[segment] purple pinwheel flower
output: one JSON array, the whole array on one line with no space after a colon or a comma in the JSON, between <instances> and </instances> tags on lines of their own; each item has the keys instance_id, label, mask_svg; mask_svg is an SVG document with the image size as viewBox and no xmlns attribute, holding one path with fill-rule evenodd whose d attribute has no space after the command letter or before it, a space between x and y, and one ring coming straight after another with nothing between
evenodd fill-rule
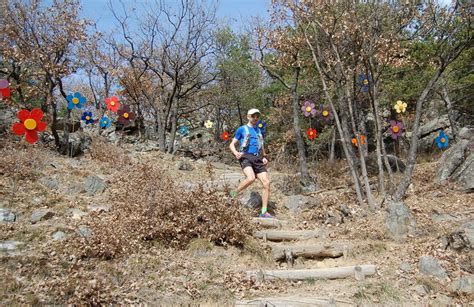
<instances>
[{"instance_id":1,"label":"purple pinwheel flower","mask_svg":"<svg viewBox=\"0 0 474 307\"><path fill-rule=\"evenodd\" d=\"M320 115L322 120L327 124L333 119L333 115L331 109L328 107L324 105L321 105L320 108Z\"/></svg>"}]
</instances>

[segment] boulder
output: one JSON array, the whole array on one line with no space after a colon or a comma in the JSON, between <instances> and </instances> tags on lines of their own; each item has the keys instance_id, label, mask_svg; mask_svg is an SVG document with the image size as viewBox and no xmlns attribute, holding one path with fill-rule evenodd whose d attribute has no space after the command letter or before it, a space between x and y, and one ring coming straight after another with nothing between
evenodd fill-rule
<instances>
[{"instance_id":1,"label":"boulder","mask_svg":"<svg viewBox=\"0 0 474 307\"><path fill-rule=\"evenodd\" d=\"M240 200L241 204L246 207L248 208L255 209L260 209L262 205L262 199L261 195L257 192L254 191L250 191L246 190Z\"/></svg>"},{"instance_id":2,"label":"boulder","mask_svg":"<svg viewBox=\"0 0 474 307\"><path fill-rule=\"evenodd\" d=\"M6 240L8 241L0 241L0 252L11 252L17 250L18 248L19 247L25 243L18 241Z\"/></svg>"},{"instance_id":3,"label":"boulder","mask_svg":"<svg viewBox=\"0 0 474 307\"><path fill-rule=\"evenodd\" d=\"M286 198L284 205L286 208L293 212L299 211L307 208L311 207L316 204L315 199L311 197L302 195L291 195Z\"/></svg>"},{"instance_id":4,"label":"boulder","mask_svg":"<svg viewBox=\"0 0 474 307\"><path fill-rule=\"evenodd\" d=\"M444 278L448 276L445 270L439 263L437 259L430 256L423 256L420 258L419 265L419 270L422 274L442 278Z\"/></svg>"},{"instance_id":5,"label":"boulder","mask_svg":"<svg viewBox=\"0 0 474 307\"><path fill-rule=\"evenodd\" d=\"M53 240L58 241L64 240L66 238L66 234L62 231L56 231L52 236Z\"/></svg>"},{"instance_id":6,"label":"boulder","mask_svg":"<svg viewBox=\"0 0 474 307\"><path fill-rule=\"evenodd\" d=\"M474 279L473 277L465 276L467 277L462 277L453 281L450 287L452 291L457 292L469 294L474 294Z\"/></svg>"},{"instance_id":7,"label":"boulder","mask_svg":"<svg viewBox=\"0 0 474 307\"><path fill-rule=\"evenodd\" d=\"M397 241L402 241L406 238L408 234L414 233L416 227L416 223L408 207L402 202L393 202L388 205L388 213L386 219L386 225L392 237Z\"/></svg>"},{"instance_id":8,"label":"boulder","mask_svg":"<svg viewBox=\"0 0 474 307\"><path fill-rule=\"evenodd\" d=\"M85 226L79 226L79 227L77 231L78 235L84 237L90 237L93 233L91 229L89 227Z\"/></svg>"},{"instance_id":9,"label":"boulder","mask_svg":"<svg viewBox=\"0 0 474 307\"><path fill-rule=\"evenodd\" d=\"M94 175L87 177L84 186L86 192L89 196L93 196L93 195L102 193L107 187L107 185L103 179L95 175Z\"/></svg>"},{"instance_id":10,"label":"boulder","mask_svg":"<svg viewBox=\"0 0 474 307\"><path fill-rule=\"evenodd\" d=\"M464 163L465 157L465 152L469 143L469 140L461 140L459 142L444 152L440 160L440 166L437 173L436 180L439 182L448 179L455 171L458 167Z\"/></svg>"},{"instance_id":11,"label":"boulder","mask_svg":"<svg viewBox=\"0 0 474 307\"><path fill-rule=\"evenodd\" d=\"M34 211L31 216L31 223L34 224L41 221L47 220L52 218L55 214L54 212L49 210L50 209L40 209Z\"/></svg>"},{"instance_id":12,"label":"boulder","mask_svg":"<svg viewBox=\"0 0 474 307\"><path fill-rule=\"evenodd\" d=\"M179 161L177 166L178 170L187 171L192 171L194 170L194 166L190 163L186 161Z\"/></svg>"},{"instance_id":13,"label":"boulder","mask_svg":"<svg viewBox=\"0 0 474 307\"><path fill-rule=\"evenodd\" d=\"M466 193L470 193L474 192L474 150L458 168L451 177L451 179L456 181L459 183Z\"/></svg>"},{"instance_id":14,"label":"boulder","mask_svg":"<svg viewBox=\"0 0 474 307\"><path fill-rule=\"evenodd\" d=\"M15 222L17 217L16 216L10 209L4 208L0 208L0 222Z\"/></svg>"},{"instance_id":15,"label":"boulder","mask_svg":"<svg viewBox=\"0 0 474 307\"><path fill-rule=\"evenodd\" d=\"M88 135L84 133L80 132L69 133L69 136L67 144L63 141L59 151L61 154L66 155L70 157L75 157L83 153L90 148L92 142L92 138Z\"/></svg>"},{"instance_id":16,"label":"boulder","mask_svg":"<svg viewBox=\"0 0 474 307\"><path fill-rule=\"evenodd\" d=\"M80 219L87 214L81 210L76 208L73 208L69 210L69 214L72 218L73 219Z\"/></svg>"},{"instance_id":17,"label":"boulder","mask_svg":"<svg viewBox=\"0 0 474 307\"><path fill-rule=\"evenodd\" d=\"M57 190L59 187L59 183L57 179L56 178L48 177L43 177L39 180L42 185L52 190Z\"/></svg>"},{"instance_id":18,"label":"boulder","mask_svg":"<svg viewBox=\"0 0 474 307\"><path fill-rule=\"evenodd\" d=\"M402 172L405 170L406 166L404 162L399 158L396 156L391 154L387 154L387 159L389 163L390 167L393 172ZM366 158L367 169L369 174L372 175L377 175L379 170L378 169L377 159L376 154L372 153ZM386 171L385 163L382 161L382 162Z\"/></svg>"},{"instance_id":19,"label":"boulder","mask_svg":"<svg viewBox=\"0 0 474 307\"><path fill-rule=\"evenodd\" d=\"M448 246L455 250L461 250L465 249L470 250L474 249L474 221L469 222L462 225L452 233L448 235L447 239L448 243Z\"/></svg>"}]
</instances>

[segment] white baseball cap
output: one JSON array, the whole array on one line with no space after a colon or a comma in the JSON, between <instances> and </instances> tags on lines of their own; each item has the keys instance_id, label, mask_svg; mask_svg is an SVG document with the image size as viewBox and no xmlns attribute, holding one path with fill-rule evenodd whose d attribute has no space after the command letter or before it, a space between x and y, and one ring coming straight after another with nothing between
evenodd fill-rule
<instances>
[{"instance_id":1,"label":"white baseball cap","mask_svg":"<svg viewBox=\"0 0 474 307\"><path fill-rule=\"evenodd\" d=\"M258 109L253 108L253 109L248 110L248 114L247 112L248 115L252 115L256 113L262 114L261 113Z\"/></svg>"}]
</instances>

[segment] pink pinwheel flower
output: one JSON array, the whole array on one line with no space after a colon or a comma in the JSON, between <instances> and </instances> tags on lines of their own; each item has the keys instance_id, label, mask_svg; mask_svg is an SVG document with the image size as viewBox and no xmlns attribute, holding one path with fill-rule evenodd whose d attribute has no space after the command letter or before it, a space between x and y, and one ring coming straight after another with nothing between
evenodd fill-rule
<instances>
[{"instance_id":1,"label":"pink pinwheel flower","mask_svg":"<svg viewBox=\"0 0 474 307\"><path fill-rule=\"evenodd\" d=\"M313 116L316 114L315 104L313 102L309 101L305 101L301 109L306 117Z\"/></svg>"},{"instance_id":2,"label":"pink pinwheel flower","mask_svg":"<svg viewBox=\"0 0 474 307\"><path fill-rule=\"evenodd\" d=\"M389 130L391 137L395 140L399 137L400 137L403 131L404 127L403 123L393 120L390 121L390 126Z\"/></svg>"}]
</instances>

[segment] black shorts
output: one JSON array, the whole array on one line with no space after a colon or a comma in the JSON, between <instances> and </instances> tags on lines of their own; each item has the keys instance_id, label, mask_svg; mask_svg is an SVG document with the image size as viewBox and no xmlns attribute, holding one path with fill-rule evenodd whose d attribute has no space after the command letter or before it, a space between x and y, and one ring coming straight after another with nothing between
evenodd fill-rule
<instances>
[{"instance_id":1,"label":"black shorts","mask_svg":"<svg viewBox=\"0 0 474 307\"><path fill-rule=\"evenodd\" d=\"M251 166L255 174L264 173L262 172L267 172L266 168L263 162L262 157L253 155L254 154L246 154L244 153L241 159L239 159L240 164L243 170L246 167Z\"/></svg>"}]
</instances>

